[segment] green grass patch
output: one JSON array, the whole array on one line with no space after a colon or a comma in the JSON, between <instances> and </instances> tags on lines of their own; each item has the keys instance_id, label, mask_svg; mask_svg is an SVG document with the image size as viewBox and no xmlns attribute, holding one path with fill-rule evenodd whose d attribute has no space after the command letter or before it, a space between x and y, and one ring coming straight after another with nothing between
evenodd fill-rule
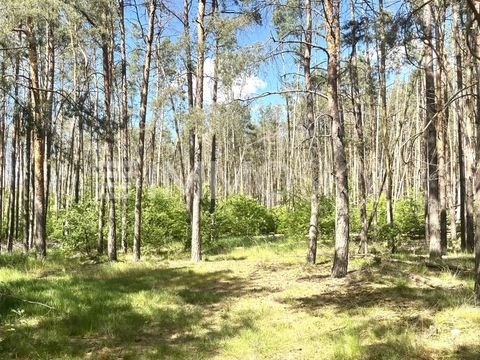
<instances>
[{"instance_id":1,"label":"green grass patch","mask_svg":"<svg viewBox=\"0 0 480 360\"><path fill-rule=\"evenodd\" d=\"M305 239L295 240L272 237L221 238L217 247L207 252L205 261L196 265L190 264L187 254L167 253L162 256L151 254L138 264L132 263L129 257L112 264L98 258L70 257L63 253L53 251L45 262L31 256L16 254L0 255L0 358L5 359L333 359L476 359L479 353L480 315L473 302L471 273L465 270L471 268L473 259L468 256L446 258L433 267L425 257L381 254L375 258L351 258L348 276L342 279L330 278L332 247L320 243L317 265L305 265Z\"/></svg>"}]
</instances>

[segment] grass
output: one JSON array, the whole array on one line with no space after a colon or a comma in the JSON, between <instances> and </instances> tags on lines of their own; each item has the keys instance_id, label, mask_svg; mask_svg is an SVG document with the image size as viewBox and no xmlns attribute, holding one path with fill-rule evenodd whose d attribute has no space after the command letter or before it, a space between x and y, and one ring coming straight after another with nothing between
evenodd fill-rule
<instances>
[{"instance_id":1,"label":"grass","mask_svg":"<svg viewBox=\"0 0 480 360\"><path fill-rule=\"evenodd\" d=\"M331 246L321 246L318 253L318 264L313 267L304 263L305 250L303 244L274 238L264 241L256 239L243 242L238 239L224 240L201 264L193 265L185 257L165 258L150 256L137 265L125 258L113 264L53 253L43 262L18 254L0 255L0 358L5 359L446 359L477 359L480 352L480 313L473 303L471 274L457 268L472 268L473 260L470 256L451 257L430 268L426 259L418 256L401 255L351 259L348 276L342 280L329 277Z\"/></svg>"}]
</instances>

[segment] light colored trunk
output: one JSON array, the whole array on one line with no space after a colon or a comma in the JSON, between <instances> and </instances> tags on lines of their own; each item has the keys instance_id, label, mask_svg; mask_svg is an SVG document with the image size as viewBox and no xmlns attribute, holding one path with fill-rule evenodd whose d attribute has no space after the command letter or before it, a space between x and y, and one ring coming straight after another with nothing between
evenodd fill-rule
<instances>
[{"instance_id":1,"label":"light colored trunk","mask_svg":"<svg viewBox=\"0 0 480 360\"><path fill-rule=\"evenodd\" d=\"M146 41L146 49L143 73L143 77L140 98L139 125L139 136L138 159L137 179L136 184L135 211L134 237L133 246L133 261L140 261L141 247L141 235L142 213L143 176L144 168L145 136L145 129L147 106L150 68L152 53L152 47L154 32L154 28L156 5L156 0L151 0L149 8L149 20L148 31Z\"/></svg>"},{"instance_id":2,"label":"light colored trunk","mask_svg":"<svg viewBox=\"0 0 480 360\"><path fill-rule=\"evenodd\" d=\"M313 89L311 77L311 66L312 35L312 17L311 0L305 0L306 21L305 34L305 50L303 59L306 96L306 105L308 133L310 145L311 188L310 217L308 237L309 241L307 253L307 262L314 264L316 263L318 228L319 198L319 160L318 151L317 130L314 113L314 106Z\"/></svg>"}]
</instances>

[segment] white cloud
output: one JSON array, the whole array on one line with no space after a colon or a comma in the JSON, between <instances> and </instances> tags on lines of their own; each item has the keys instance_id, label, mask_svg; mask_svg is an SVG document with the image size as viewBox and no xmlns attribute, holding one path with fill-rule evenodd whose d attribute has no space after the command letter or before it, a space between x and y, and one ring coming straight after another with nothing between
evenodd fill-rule
<instances>
[{"instance_id":1,"label":"white cloud","mask_svg":"<svg viewBox=\"0 0 480 360\"><path fill-rule=\"evenodd\" d=\"M234 80L232 86L228 88L223 87L221 83L219 84L217 100L219 103L229 101L240 98L246 98L256 94L267 86L267 83L259 77L255 75L239 74ZM204 85L204 100L207 105L212 104L212 99L214 64L213 59L209 58L205 59L204 72L205 76ZM194 85L196 87L196 81Z\"/></svg>"}]
</instances>

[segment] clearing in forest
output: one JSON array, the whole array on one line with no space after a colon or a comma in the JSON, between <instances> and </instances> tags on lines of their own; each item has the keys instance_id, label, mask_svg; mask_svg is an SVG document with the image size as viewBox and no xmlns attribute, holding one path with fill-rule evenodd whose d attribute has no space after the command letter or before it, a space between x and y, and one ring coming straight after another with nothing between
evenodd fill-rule
<instances>
[{"instance_id":1,"label":"clearing in forest","mask_svg":"<svg viewBox=\"0 0 480 360\"><path fill-rule=\"evenodd\" d=\"M381 255L365 259L352 259L348 275L342 279L330 278L331 250L327 246L319 248L318 265L305 265L305 244L276 240L259 242L226 250L219 254L208 255L201 264L194 265L182 258L147 257L142 263L134 264L126 259L117 263L99 263L78 258L64 260L64 254L54 254L44 262L17 255L1 255L0 260L0 359L242 359L479 359L480 313L473 303L471 274L465 270L472 268L472 258L464 256L453 257L433 265L421 257Z\"/></svg>"}]
</instances>

